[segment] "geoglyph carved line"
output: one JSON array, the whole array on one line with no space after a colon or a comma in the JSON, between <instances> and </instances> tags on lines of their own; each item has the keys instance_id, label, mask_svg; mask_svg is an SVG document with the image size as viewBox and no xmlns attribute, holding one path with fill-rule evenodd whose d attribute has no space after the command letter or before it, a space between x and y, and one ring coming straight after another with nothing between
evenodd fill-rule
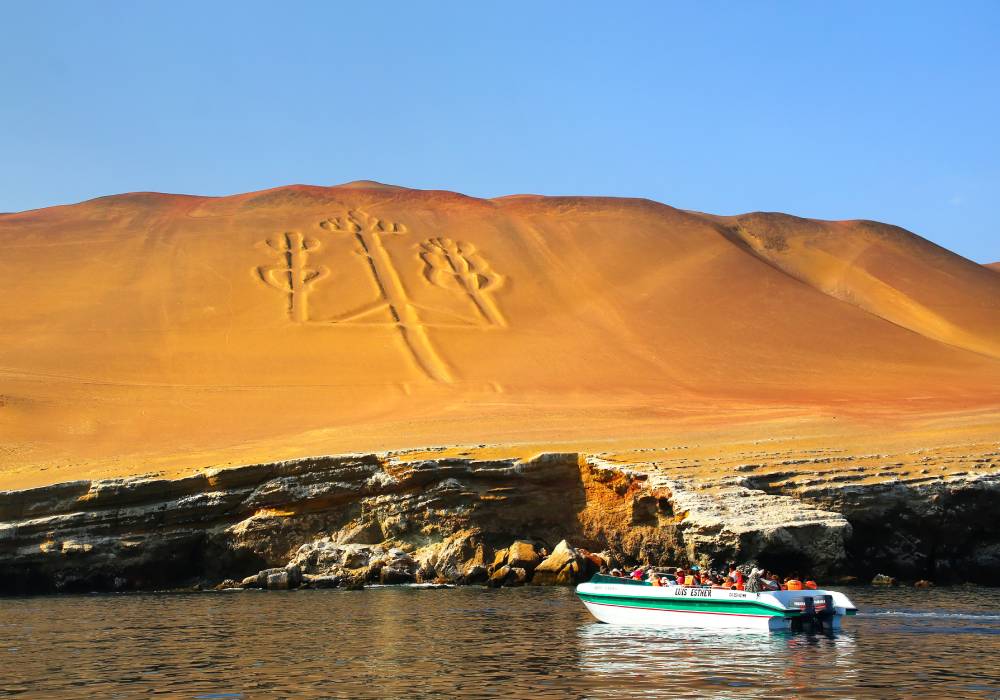
<instances>
[{"instance_id":1,"label":"geoglyph carved line","mask_svg":"<svg viewBox=\"0 0 1000 700\"><path fill-rule=\"evenodd\" d=\"M320 242L293 231L257 244L279 257L280 263L253 268L254 276L269 287L282 292L287 296L287 314L292 323L308 323L383 326L390 323L396 327L405 346L418 368L432 380L445 383L454 382L453 372L437 350L428 333L430 326L420 317L421 306L411 301L393 260L383 243L382 236L406 234L408 229L402 224L384 220L359 210L350 210L345 216L326 219L319 224L324 231L344 233L353 236L377 289L377 299L327 319L310 319L309 295L314 285L331 273L326 266L309 266L309 254L320 248ZM433 327L454 328L471 327L506 327L507 322L492 295L504 282L504 277L494 271L476 248L470 243L440 237L427 239L420 244L420 257L425 265L424 276L430 284L465 295L475 309L477 322L462 313L444 309L432 309L453 318L454 322L433 323ZM372 318L382 314L388 317L385 322Z\"/></svg>"},{"instance_id":2,"label":"geoglyph carved line","mask_svg":"<svg viewBox=\"0 0 1000 700\"><path fill-rule=\"evenodd\" d=\"M505 328L507 323L500 309L490 294L502 285L504 278L493 270L483 256L472 244L447 238L438 237L425 240L420 246L421 250L420 255L425 264L424 276L432 285L466 294L487 324Z\"/></svg>"},{"instance_id":3,"label":"geoglyph carved line","mask_svg":"<svg viewBox=\"0 0 1000 700\"><path fill-rule=\"evenodd\" d=\"M277 238L265 240L262 244L280 257L282 263L274 265L257 267L254 271L259 279L268 286L287 294L288 301L287 310L290 319L296 323L305 323L309 320L308 295L313 285L328 276L330 272L326 266L308 267L308 254L321 246L318 240L305 237L300 232L286 232Z\"/></svg>"},{"instance_id":4,"label":"geoglyph carved line","mask_svg":"<svg viewBox=\"0 0 1000 700\"><path fill-rule=\"evenodd\" d=\"M392 260L382 241L382 236L404 234L407 230L404 225L394 222L388 222L359 210L353 210L343 217L333 217L320 223L320 227L327 231L347 233L354 236L366 260L381 297L415 362L428 377L438 382L449 383L454 380L450 370L432 343L415 306L410 300ZM378 309L382 304L377 304L371 308L363 309L356 317Z\"/></svg>"}]
</instances>

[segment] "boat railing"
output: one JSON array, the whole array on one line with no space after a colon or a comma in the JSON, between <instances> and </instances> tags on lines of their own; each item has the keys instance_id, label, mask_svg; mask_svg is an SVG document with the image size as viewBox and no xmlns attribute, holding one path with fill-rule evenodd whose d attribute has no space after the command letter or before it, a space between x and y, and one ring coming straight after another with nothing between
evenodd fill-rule
<instances>
[{"instance_id":1,"label":"boat railing","mask_svg":"<svg viewBox=\"0 0 1000 700\"><path fill-rule=\"evenodd\" d=\"M648 586L652 585L647 581L615 576L597 573L590 579L590 583L614 584Z\"/></svg>"}]
</instances>

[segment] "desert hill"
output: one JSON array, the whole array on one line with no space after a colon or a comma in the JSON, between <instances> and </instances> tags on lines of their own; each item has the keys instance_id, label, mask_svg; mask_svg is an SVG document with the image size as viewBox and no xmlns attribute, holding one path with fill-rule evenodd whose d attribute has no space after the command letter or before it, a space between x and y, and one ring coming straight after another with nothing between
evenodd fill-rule
<instances>
[{"instance_id":1,"label":"desert hill","mask_svg":"<svg viewBox=\"0 0 1000 700\"><path fill-rule=\"evenodd\" d=\"M775 214L718 217L633 199L515 196L486 200L359 181L338 187L292 186L221 198L144 193L105 197L74 205L0 215L0 435L0 488L162 469L181 469L345 451L407 448L448 444L559 444L576 441L667 444L696 429L723 437L736 426L774 417L791 440L808 420L852 420L876 436L901 421L910 426L956 412L992 416L1000 404L1000 275L897 227L863 221L816 221Z\"/></svg>"}]
</instances>

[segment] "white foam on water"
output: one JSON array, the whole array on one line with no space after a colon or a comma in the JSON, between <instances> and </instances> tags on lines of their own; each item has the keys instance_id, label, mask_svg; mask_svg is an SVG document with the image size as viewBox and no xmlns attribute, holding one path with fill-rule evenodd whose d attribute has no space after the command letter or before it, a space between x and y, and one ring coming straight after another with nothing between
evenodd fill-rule
<instances>
[{"instance_id":1,"label":"white foam on water","mask_svg":"<svg viewBox=\"0 0 1000 700\"><path fill-rule=\"evenodd\" d=\"M1000 614L991 614L936 612L920 612L889 610L882 611L860 612L859 614L868 617L897 617L947 620L951 619L984 621L1000 621Z\"/></svg>"}]
</instances>

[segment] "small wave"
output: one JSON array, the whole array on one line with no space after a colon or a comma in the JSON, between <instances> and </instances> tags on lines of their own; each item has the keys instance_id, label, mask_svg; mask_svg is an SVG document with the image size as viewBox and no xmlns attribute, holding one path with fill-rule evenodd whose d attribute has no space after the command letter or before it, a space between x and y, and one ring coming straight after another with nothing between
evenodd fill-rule
<instances>
[{"instance_id":1,"label":"small wave","mask_svg":"<svg viewBox=\"0 0 1000 700\"><path fill-rule=\"evenodd\" d=\"M861 614L867 617L895 617L950 620L1000 621L1000 614L990 614L939 612L917 612L901 610L886 610L884 611L878 611L862 612Z\"/></svg>"}]
</instances>

